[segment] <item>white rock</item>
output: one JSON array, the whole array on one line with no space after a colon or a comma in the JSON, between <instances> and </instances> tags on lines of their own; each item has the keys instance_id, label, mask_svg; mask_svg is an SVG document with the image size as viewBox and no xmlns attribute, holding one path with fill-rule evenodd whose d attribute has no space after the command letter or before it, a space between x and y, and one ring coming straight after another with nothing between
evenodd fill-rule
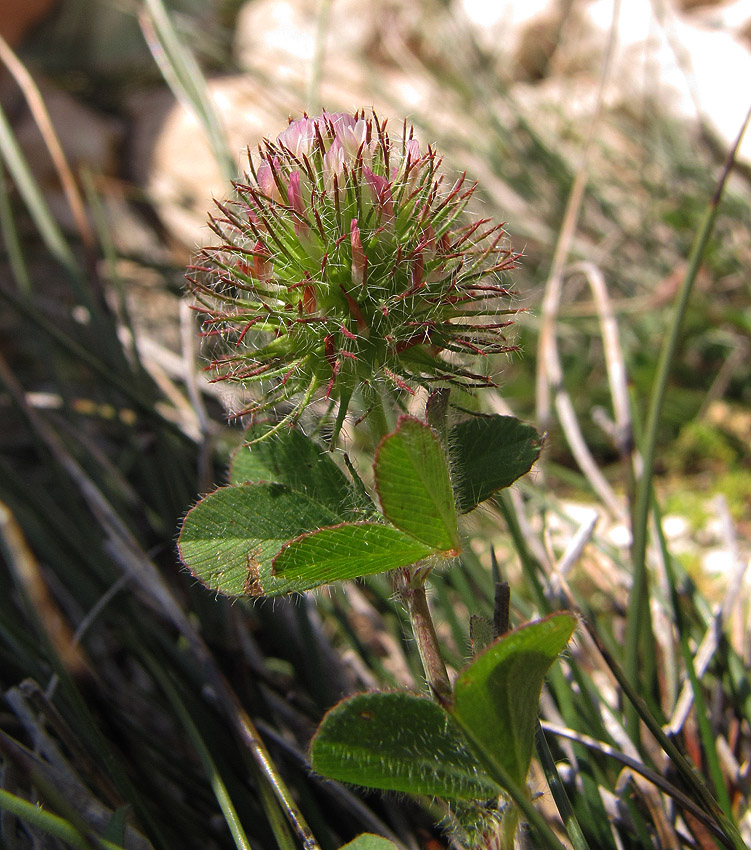
<instances>
[{"instance_id":1,"label":"white rock","mask_svg":"<svg viewBox=\"0 0 751 850\"><path fill-rule=\"evenodd\" d=\"M462 0L459 16L436 19L421 31L429 5L415 0L332 0L321 74L320 102L330 111L375 107L379 114L400 122L406 114L426 141L437 142L451 166L452 154L483 186L511 221L536 220L536 212L499 185L476 148L484 129L484 115L466 115L457 94L446 90L420 61L420 50L433 50L432 59L440 62L438 47L452 31L460 50L462 26L474 26L476 38L488 36L487 49L497 49L499 58L545 27L560 39L545 70L551 75L537 83L516 83L517 97L542 134L559 140L558 116L562 110L568 120L590 119L610 25L613 0L574 0L573 11L557 31L563 7L551 0ZM244 171L242 151L283 130L288 116L297 117L309 108L308 92L319 23L321 0L251 0L240 9L234 46L236 61L247 73L209 80L209 91L226 127L229 149ZM725 30L703 29L669 12L665 31L654 20L650 0L630 0L621 4L620 33L608 103L641 110L646 94L658 94L664 108L695 123L696 110L667 33L685 35L695 68L704 67L704 45L713 43L725 58L705 60L716 67L703 74L702 95L716 114L712 121L727 137L739 127L736 109L742 100L740 80L751 79L750 52ZM168 231L189 251L207 238L205 223L212 196L225 197L230 190L193 115L165 93L136 98L131 166L134 178L146 189ZM487 108L501 109L500 101Z\"/></svg>"},{"instance_id":2,"label":"white rock","mask_svg":"<svg viewBox=\"0 0 751 850\"><path fill-rule=\"evenodd\" d=\"M614 545L620 548L626 548L631 545L632 539L630 530L623 524L617 524L608 529L606 536L609 541Z\"/></svg>"},{"instance_id":3,"label":"white rock","mask_svg":"<svg viewBox=\"0 0 751 850\"><path fill-rule=\"evenodd\" d=\"M214 209L213 198L222 199L230 193L230 187L218 164L200 124L192 111L176 101L167 91L159 90L149 94L140 94L131 105L133 131L130 148L130 169L133 179L145 189L160 219L169 232L189 253L208 239L207 214ZM255 147L274 128L283 129L286 124L286 112L282 106L269 98L251 77L243 75L209 80L209 92L226 129L228 149L235 157L238 177L247 169L246 149Z\"/></svg>"},{"instance_id":4,"label":"white rock","mask_svg":"<svg viewBox=\"0 0 751 850\"><path fill-rule=\"evenodd\" d=\"M284 82L294 81L303 82L309 80L316 51L322 5L320 0L253 0L244 4L237 16L233 50L236 62L243 69ZM383 14L384 5L356 0L335 0L331 4L323 45L324 64L329 73L335 72L339 58L361 56L373 36L378 13Z\"/></svg>"},{"instance_id":5,"label":"white rock","mask_svg":"<svg viewBox=\"0 0 751 850\"><path fill-rule=\"evenodd\" d=\"M696 25L708 29L717 29L729 32L737 38L745 40L751 45L751 4L746 0L734 0L734 2L725 2L725 0L706 5L701 5L697 8L690 10L689 19Z\"/></svg>"},{"instance_id":6,"label":"white rock","mask_svg":"<svg viewBox=\"0 0 751 850\"><path fill-rule=\"evenodd\" d=\"M599 517L599 511L590 505L571 502L566 502L561 505L564 511L577 525L581 526L589 523L593 520Z\"/></svg>"},{"instance_id":7,"label":"white rock","mask_svg":"<svg viewBox=\"0 0 751 850\"><path fill-rule=\"evenodd\" d=\"M237 17L234 41L234 52L236 63L245 70L272 73L275 78L285 80L291 77L304 78L307 74L315 54L316 34L315 3L294 3L283 0L261 0L261 2L249 2L242 7Z\"/></svg>"},{"instance_id":8,"label":"white rock","mask_svg":"<svg viewBox=\"0 0 751 850\"><path fill-rule=\"evenodd\" d=\"M728 575L732 572L734 565L734 558L733 553L728 550L721 548L714 548L705 552L702 556L702 563L703 569L706 574L711 576L724 575Z\"/></svg>"},{"instance_id":9,"label":"white rock","mask_svg":"<svg viewBox=\"0 0 751 850\"><path fill-rule=\"evenodd\" d=\"M710 28L694 22L691 18L675 16L666 26L666 37L658 55L661 74L667 88L672 89L678 96L675 102L675 109L680 116L691 119L701 115L717 133L728 147L734 142L744 120L751 96L751 51L748 44L740 40L730 29ZM751 136L741 151L741 158L751 159Z\"/></svg>"},{"instance_id":10,"label":"white rock","mask_svg":"<svg viewBox=\"0 0 751 850\"><path fill-rule=\"evenodd\" d=\"M462 0L458 5L470 23L487 32L498 26L512 28L529 23L540 15L552 12L557 4L548 0L491 0Z\"/></svg>"},{"instance_id":11,"label":"white rock","mask_svg":"<svg viewBox=\"0 0 751 850\"><path fill-rule=\"evenodd\" d=\"M663 532L668 540L673 540L690 535L690 525L687 519L681 516L672 514L663 517L662 524Z\"/></svg>"},{"instance_id":12,"label":"white rock","mask_svg":"<svg viewBox=\"0 0 751 850\"><path fill-rule=\"evenodd\" d=\"M458 5L458 14L463 23L472 29L476 42L486 53L497 56L496 71L502 80L535 79L544 76L548 61L555 49L563 12L559 3L552 0L478 0L462 0Z\"/></svg>"},{"instance_id":13,"label":"white rock","mask_svg":"<svg viewBox=\"0 0 751 850\"><path fill-rule=\"evenodd\" d=\"M663 20L656 20L652 0L630 0L621 4L617 25L617 41L612 62L611 85L606 97L610 103L639 110L646 99L667 110L671 117L694 122L701 117L728 148L735 140L749 105L751 70L751 50L728 30L703 28L665 5ZM563 42L553 61L554 72L581 69L596 79L600 72L612 24L614 0L596 0L581 5L585 26L580 44ZM751 161L751 136L740 151L740 158Z\"/></svg>"},{"instance_id":14,"label":"white rock","mask_svg":"<svg viewBox=\"0 0 751 850\"><path fill-rule=\"evenodd\" d=\"M727 149L735 141L751 99L751 4L749 0L683 13L669 3L661 4L661 19L657 19L653 0L629 0L620 4L610 83L606 93L606 104L639 111L649 101L672 117L695 123L700 118ZM475 37L485 48L498 54L498 69L508 78L526 79L535 67L548 79L583 80L596 92L613 24L615 0L574 0L564 16L560 4L549 0L504 0L462 0L461 6L466 22L475 28ZM751 163L751 134L747 134L738 158ZM551 56L534 57L535 49Z\"/></svg>"}]
</instances>

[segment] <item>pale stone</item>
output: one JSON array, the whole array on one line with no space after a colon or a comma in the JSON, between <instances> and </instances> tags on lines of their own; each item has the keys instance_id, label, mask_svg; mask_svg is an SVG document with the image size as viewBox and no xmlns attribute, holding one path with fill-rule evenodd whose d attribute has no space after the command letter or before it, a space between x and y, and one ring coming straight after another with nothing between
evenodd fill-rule
<instances>
[{"instance_id":1,"label":"pale stone","mask_svg":"<svg viewBox=\"0 0 751 850\"><path fill-rule=\"evenodd\" d=\"M561 506L570 519L580 526L590 523L594 519L599 517L599 512L590 505L571 502L564 502Z\"/></svg>"},{"instance_id":2,"label":"pale stone","mask_svg":"<svg viewBox=\"0 0 751 850\"><path fill-rule=\"evenodd\" d=\"M144 187L162 222L170 233L189 253L208 239L207 213L214 208L213 198L220 200L229 194L230 186L212 151L203 128L194 113L162 89L149 94L141 94L132 102L133 130L130 151L130 168L133 178ZM252 78L243 75L218 78L208 81L209 92L226 131L228 149L236 164L236 176L241 176L248 168L247 149L253 150L273 128L284 129L287 113L282 105L267 97Z\"/></svg>"},{"instance_id":3,"label":"pale stone","mask_svg":"<svg viewBox=\"0 0 751 850\"><path fill-rule=\"evenodd\" d=\"M751 77L751 4L747 1L705 5L699 9L682 11L675 2L661 4L659 19L652 0L631 0L620 4L609 84L605 92L606 105L637 112L649 101L671 118L696 123L699 119L728 149L740 130L748 105L749 81ZM576 81L589 88L594 98L601 74L614 21L614 0L575 0L568 6L552 0L505 0L462 0L460 7L467 25L473 27L476 40L496 59L497 72L507 79L532 79L559 80L564 89ZM751 163L751 133L746 136L738 159Z\"/></svg>"},{"instance_id":4,"label":"pale stone","mask_svg":"<svg viewBox=\"0 0 751 850\"><path fill-rule=\"evenodd\" d=\"M475 28L478 39L483 47L511 54L524 28L544 17L548 17L556 13L557 3L550 0L461 0L458 5L459 13L463 15L468 23Z\"/></svg>"},{"instance_id":5,"label":"pale stone","mask_svg":"<svg viewBox=\"0 0 751 850\"><path fill-rule=\"evenodd\" d=\"M304 4L288 2L284 0L263 0L244 4L237 17L234 44L234 53L237 64L245 70L258 70L265 73L272 71L276 79L304 78L308 73L315 54L316 36L315 3Z\"/></svg>"},{"instance_id":6,"label":"pale stone","mask_svg":"<svg viewBox=\"0 0 751 850\"><path fill-rule=\"evenodd\" d=\"M501 79L536 79L545 76L548 61L555 50L565 12L561 4L551 0L477 0L460 0L458 12L473 30L476 41L485 52L498 58L495 68Z\"/></svg>"},{"instance_id":7,"label":"pale stone","mask_svg":"<svg viewBox=\"0 0 751 850\"><path fill-rule=\"evenodd\" d=\"M236 62L240 68L282 81L308 82L316 54L323 5L319 0L252 0L243 5L237 16L233 50ZM360 57L366 50L376 27L376 13L383 15L384 6L358 0L334 0L331 4L327 25L324 29L323 60L330 73L336 73L336 66L340 57Z\"/></svg>"},{"instance_id":8,"label":"pale stone","mask_svg":"<svg viewBox=\"0 0 751 850\"><path fill-rule=\"evenodd\" d=\"M715 132L727 148L733 143L740 129L748 107L748 82L751 78L751 50L729 30L699 26L691 17L680 15L666 4L662 20L656 20L651 0L632 0L622 4L617 22L617 38L609 96L611 101L638 108L647 98L667 109L672 117L689 121L701 118ZM588 34L592 60L591 73L596 74L603 59L613 18L613 0L597 0L583 5L584 16L590 28ZM566 73L566 54L571 65L576 66L582 47L568 43L554 61L556 71ZM751 137L747 137L738 157L751 162Z\"/></svg>"},{"instance_id":9,"label":"pale stone","mask_svg":"<svg viewBox=\"0 0 751 850\"><path fill-rule=\"evenodd\" d=\"M714 548L703 553L701 558L703 570L709 576L728 575L732 572L735 562L733 553L727 549L719 548Z\"/></svg>"},{"instance_id":10,"label":"pale stone","mask_svg":"<svg viewBox=\"0 0 751 850\"><path fill-rule=\"evenodd\" d=\"M624 549L630 546L632 541L630 530L623 524L617 524L608 529L606 536L610 543L620 548Z\"/></svg>"},{"instance_id":11,"label":"pale stone","mask_svg":"<svg viewBox=\"0 0 751 850\"><path fill-rule=\"evenodd\" d=\"M662 524L663 532L668 540L675 540L679 538L686 537L691 533L690 524L686 518L678 515L672 515L663 516Z\"/></svg>"},{"instance_id":12,"label":"pale stone","mask_svg":"<svg viewBox=\"0 0 751 850\"><path fill-rule=\"evenodd\" d=\"M437 144L451 167L453 159L481 182L483 192L525 237L546 233L537 213L492 174L483 155L483 117L465 114L461 100L420 62L421 52L433 50L431 61L454 62L452 55L441 59L439 48L452 33L459 52L467 27L474 27L474 36L501 57L523 48L525 37L544 31L558 39L549 58L517 55L516 66L526 82L516 82L511 93L540 135L565 152L565 122L590 121L611 20L613 0L575 0L568 16L562 3L463 0L453 16L435 16L423 33L420 29L432 4L392 0L377 5L363 0L332 0L322 58L319 102L332 112L374 107L381 116L400 122L405 115L415 123L420 139ZM241 174L248 166L242 151L283 130L288 118L320 108L310 105L309 88L322 7L319 0L251 0L240 11L234 43L235 60L247 73L208 80L209 93L225 126L229 149ZM190 110L163 92L135 99L131 172L146 190L167 230L189 252L209 237L204 223L213 198L227 197L231 189ZM606 106L640 113L646 94L658 96L666 115L682 116L696 126L696 114L672 45L654 19L649 0L623 2L612 79L606 94ZM737 131L741 121L733 110L742 104L742 86L722 83L723 74L751 80L748 51L725 30L702 29L668 11L665 25L671 34L685 34L688 45L713 42L727 59L702 60L702 50L690 48L695 68L714 63L714 78L707 69L700 89L719 114L709 122L720 127L719 106L727 107L722 139ZM610 146L624 144L615 129L603 129L600 143ZM502 121L504 102L500 96L486 107ZM536 72L548 75L530 84Z\"/></svg>"}]
</instances>

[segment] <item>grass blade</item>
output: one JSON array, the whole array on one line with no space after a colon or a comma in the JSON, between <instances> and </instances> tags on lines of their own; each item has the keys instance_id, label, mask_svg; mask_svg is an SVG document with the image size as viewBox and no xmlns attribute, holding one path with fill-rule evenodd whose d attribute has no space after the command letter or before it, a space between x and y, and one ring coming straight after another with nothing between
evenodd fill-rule
<instances>
[{"instance_id":1,"label":"grass blade","mask_svg":"<svg viewBox=\"0 0 751 850\"><path fill-rule=\"evenodd\" d=\"M704 809L723 831L728 840L726 845L736 850L747 850L747 846L743 840L731 819L726 816L701 780L693 767L676 746L664 733L659 723L650 712L646 703L635 689L625 672L605 648L597 633L585 617L581 620L634 709L637 718L642 720L673 763L685 783L694 793Z\"/></svg>"},{"instance_id":2,"label":"grass blade","mask_svg":"<svg viewBox=\"0 0 751 850\"><path fill-rule=\"evenodd\" d=\"M535 743L536 751L550 788L557 807L574 850L591 850L580 826L558 772L556 765L539 721L536 722Z\"/></svg>"},{"instance_id":3,"label":"grass blade","mask_svg":"<svg viewBox=\"0 0 751 850\"><path fill-rule=\"evenodd\" d=\"M217 112L209 96L205 79L193 55L187 48L176 31L162 0L147 0L139 18L148 46L164 77L177 99L193 112L206 133L211 150L226 179L231 180L237 176L237 167L227 145L226 136Z\"/></svg>"},{"instance_id":4,"label":"grass blade","mask_svg":"<svg viewBox=\"0 0 751 850\"><path fill-rule=\"evenodd\" d=\"M73 281L80 284L81 280L81 272L73 253L57 223L53 217L40 189L16 140L5 113L0 106L0 155L13 179L42 238L50 252L69 274Z\"/></svg>"},{"instance_id":5,"label":"grass blade","mask_svg":"<svg viewBox=\"0 0 751 850\"><path fill-rule=\"evenodd\" d=\"M92 844L90 838L79 831L68 821L52 813L47 811L35 804L14 795L0 788L0 809L10 812L25 822L30 824L40 830L65 842L77 850L91 850ZM122 847L102 838L98 838L97 843L106 850L125 850Z\"/></svg>"},{"instance_id":6,"label":"grass blade","mask_svg":"<svg viewBox=\"0 0 751 850\"><path fill-rule=\"evenodd\" d=\"M649 594L647 582L646 555L649 511L652 494L652 483L656 458L658 429L666 395L671 368L677 350L686 309L712 232L725 185L735 160L735 156L751 117L750 109L735 143L728 156L714 193L695 238L682 286L675 304L673 316L662 348L652 389L644 436L642 443L643 471L637 485L632 534L633 584L627 626L624 668L629 681L636 685L640 678L640 649L644 646L649 618ZM629 732L633 741L638 741L639 733L638 714L631 708L628 718Z\"/></svg>"},{"instance_id":7,"label":"grass blade","mask_svg":"<svg viewBox=\"0 0 751 850\"><path fill-rule=\"evenodd\" d=\"M237 850L253 850L242 825L225 783L207 745L175 687L159 664L154 662L149 664L152 674L162 687L192 743L204 769L233 839Z\"/></svg>"}]
</instances>

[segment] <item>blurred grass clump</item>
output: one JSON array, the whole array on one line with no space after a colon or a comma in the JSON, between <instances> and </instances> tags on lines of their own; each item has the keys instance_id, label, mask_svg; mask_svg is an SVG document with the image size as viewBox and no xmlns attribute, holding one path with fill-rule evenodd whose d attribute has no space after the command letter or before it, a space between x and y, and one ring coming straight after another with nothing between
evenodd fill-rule
<instances>
[{"instance_id":1,"label":"blurred grass clump","mask_svg":"<svg viewBox=\"0 0 751 850\"><path fill-rule=\"evenodd\" d=\"M410 849L449 841L434 825L447 814L434 800L411 804L321 782L306 767L306 745L322 713L344 694L382 684L419 686L419 660L384 577L309 598L253 605L210 597L178 565L174 543L178 521L200 493L219 483L241 431L226 420L235 399L220 396L203 378L190 311L179 308L184 264L179 251L151 250L169 239L140 186L126 190L152 239L140 250L122 252L106 200L113 184L85 171L69 175L88 224L62 229L14 136L12 120L0 122L0 689L0 842L10 848L109 845L143 848L337 848L363 830L379 833ZM456 671L470 654L470 615L492 616L496 579L512 578L512 623L574 604L596 625L605 649L622 664L632 582L629 522L649 399L693 244L717 184L720 162L697 134L662 117L603 112L594 141L586 117L566 119L537 88L501 79L471 30L460 27L451 2L419 4L422 37L408 28L396 10L375 51L383 76L397 73L441 95L441 110L406 106L397 93L374 90L397 121L408 108L419 132L447 153L448 164L476 176L488 216L508 217L514 244L525 256L517 278L521 356L500 363L502 387L487 407L535 420L541 372L554 398L542 470L471 522L461 566L433 582L433 601ZM751 491L748 356L749 307L748 181L737 175L729 182L686 312L657 429L655 522L662 508L702 526L717 513L709 498L721 494L730 514L717 543L728 559L719 603L706 598L658 530L648 538L648 644L639 646L641 696L748 841L751 836L748 796L751 726L747 578ZM584 637L543 694L543 724L582 830L592 848L735 846L718 837L718 816L644 732L636 732L611 668ZM20 55L29 70L124 122L126 100L166 77L211 133L215 131L205 95L211 74L237 72L228 50L239 3L145 3L137 9L65 0ZM586 178L574 229L566 231L568 203L584 169ZM577 451L572 420L604 481L598 482ZM321 3L318 23L336 33L337 5ZM618 411L612 365L620 366L627 403ZM545 302L559 255L560 292L556 303ZM619 439L626 410L634 441ZM554 349L540 344L546 328L554 328ZM552 805L542 808L563 835ZM610 314L618 339L604 332Z\"/></svg>"}]
</instances>

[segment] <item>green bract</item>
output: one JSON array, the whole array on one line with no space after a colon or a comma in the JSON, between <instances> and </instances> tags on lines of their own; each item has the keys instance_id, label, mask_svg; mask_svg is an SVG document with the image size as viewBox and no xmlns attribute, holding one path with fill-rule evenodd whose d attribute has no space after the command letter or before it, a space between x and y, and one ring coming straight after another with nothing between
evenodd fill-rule
<instances>
[{"instance_id":1,"label":"green bract","mask_svg":"<svg viewBox=\"0 0 751 850\"><path fill-rule=\"evenodd\" d=\"M211 366L217 378L258 386L254 400L244 413L257 413L288 399L295 399L291 420L319 393L340 402L340 422L356 385L382 378L403 391L434 380L471 385L491 385L489 378L468 369L467 358L510 350L502 334L513 311L498 304L510 295L499 276L516 262L505 243L503 227L483 219L468 224L462 213L473 190L462 175L451 187L445 187L438 154L430 147L423 152L406 123L399 137L392 137L376 116L323 113L320 117L295 120L275 141L263 143L245 181L235 183L234 199L218 205L222 214L210 220L221 244L203 249L188 279L204 318L204 334L224 340Z\"/></svg>"}]
</instances>

